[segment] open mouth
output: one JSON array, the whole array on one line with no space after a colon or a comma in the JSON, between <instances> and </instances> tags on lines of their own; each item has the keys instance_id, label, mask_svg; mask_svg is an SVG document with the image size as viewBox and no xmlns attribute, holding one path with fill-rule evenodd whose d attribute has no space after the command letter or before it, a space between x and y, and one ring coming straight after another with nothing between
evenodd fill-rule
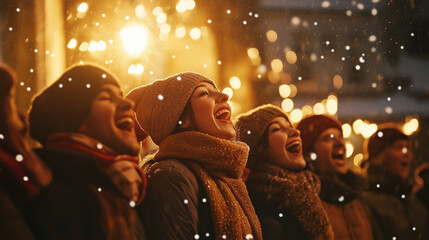
<instances>
[{"instance_id":1,"label":"open mouth","mask_svg":"<svg viewBox=\"0 0 429 240\"><path fill-rule=\"evenodd\" d=\"M344 151L339 151L341 152L333 153L331 157L333 158L331 159L338 160L343 160L345 159L345 155Z\"/></svg>"},{"instance_id":2,"label":"open mouth","mask_svg":"<svg viewBox=\"0 0 429 240\"><path fill-rule=\"evenodd\" d=\"M230 119L231 114L229 109L225 107L222 107L224 108L220 108L215 114L214 117L219 120L227 121L231 120Z\"/></svg>"},{"instance_id":3,"label":"open mouth","mask_svg":"<svg viewBox=\"0 0 429 240\"><path fill-rule=\"evenodd\" d=\"M286 150L291 153L296 154L301 154L301 145L299 141L295 141L293 142L286 147Z\"/></svg>"},{"instance_id":4,"label":"open mouth","mask_svg":"<svg viewBox=\"0 0 429 240\"><path fill-rule=\"evenodd\" d=\"M400 162L400 166L404 167L408 167L409 166L409 162L407 162L403 161L405 162Z\"/></svg>"},{"instance_id":5,"label":"open mouth","mask_svg":"<svg viewBox=\"0 0 429 240\"><path fill-rule=\"evenodd\" d=\"M116 125L119 129L130 132L132 131L134 124L133 119L130 117L124 117L126 118L121 118L120 120L116 122Z\"/></svg>"}]
</instances>

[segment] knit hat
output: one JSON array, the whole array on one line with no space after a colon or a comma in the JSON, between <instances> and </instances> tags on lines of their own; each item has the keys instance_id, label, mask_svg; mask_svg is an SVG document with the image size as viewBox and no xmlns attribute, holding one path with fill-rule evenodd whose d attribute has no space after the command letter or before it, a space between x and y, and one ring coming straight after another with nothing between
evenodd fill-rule
<instances>
[{"instance_id":1,"label":"knit hat","mask_svg":"<svg viewBox=\"0 0 429 240\"><path fill-rule=\"evenodd\" d=\"M393 124L388 123L380 126L378 131L377 131L366 141L365 146L366 155L368 160L374 159L376 157L386 148L392 145L395 141L400 140L409 140L409 137L404 134Z\"/></svg>"},{"instance_id":2,"label":"knit hat","mask_svg":"<svg viewBox=\"0 0 429 240\"><path fill-rule=\"evenodd\" d=\"M152 139L158 146L165 138L173 133L192 93L197 85L201 82L207 82L215 85L213 81L200 74L192 72L183 72L154 82L150 84L138 87L129 92L126 97L134 101L136 105L135 109L136 115L136 119L139 125Z\"/></svg>"},{"instance_id":3,"label":"knit hat","mask_svg":"<svg viewBox=\"0 0 429 240\"><path fill-rule=\"evenodd\" d=\"M325 115L312 115L301 120L296 127L300 131L301 135L303 151L304 155L309 153L309 152L313 151L314 144L320 135L326 130L330 128L337 128L342 134L342 127L341 123L337 120Z\"/></svg>"},{"instance_id":4,"label":"knit hat","mask_svg":"<svg viewBox=\"0 0 429 240\"><path fill-rule=\"evenodd\" d=\"M289 119L284 111L278 107L270 104L266 104L258 107L246 113L240 115L236 117L235 124L238 134L237 139L248 144L250 148L248 161L247 165L251 170L256 163L256 159L254 156L259 143L266 129L269 125L271 121L275 118L280 116L285 118L290 123Z\"/></svg>"},{"instance_id":5,"label":"knit hat","mask_svg":"<svg viewBox=\"0 0 429 240\"><path fill-rule=\"evenodd\" d=\"M50 135L59 132L77 132L83 123L89 112L93 101L97 95L101 92L102 87L106 84L112 84L120 88L118 81L112 74L97 66L91 65L78 65L69 69L55 82L43 90L40 94L33 98L32 105L29 111L30 136L44 145Z\"/></svg>"}]
</instances>

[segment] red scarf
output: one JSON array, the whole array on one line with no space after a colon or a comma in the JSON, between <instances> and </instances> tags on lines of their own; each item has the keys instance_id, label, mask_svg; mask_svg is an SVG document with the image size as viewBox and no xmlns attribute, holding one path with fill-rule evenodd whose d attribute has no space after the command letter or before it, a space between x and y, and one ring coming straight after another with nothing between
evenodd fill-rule
<instances>
[{"instance_id":1,"label":"red scarf","mask_svg":"<svg viewBox=\"0 0 429 240\"><path fill-rule=\"evenodd\" d=\"M45 146L55 148L65 149L87 154L92 156L96 159L103 169L107 168L117 160L120 154L96 140L89 137L85 135L77 133L57 133L50 136ZM147 180L145 174L139 167L136 167L142 180L142 188L137 203L139 203L143 200L147 184ZM132 161L138 166L138 157L134 161L127 157L127 161Z\"/></svg>"},{"instance_id":2,"label":"red scarf","mask_svg":"<svg viewBox=\"0 0 429 240\"><path fill-rule=\"evenodd\" d=\"M13 187L13 189L8 189L11 193L13 198L16 199L28 200L32 199L37 192L38 192L38 188L37 184L33 180L33 179L24 169L23 163L17 161L15 156L13 156L1 149L0 150L0 170L4 173L0 174L6 176L1 180L5 181L6 187ZM19 186L19 188L15 188L15 186Z\"/></svg>"}]
</instances>

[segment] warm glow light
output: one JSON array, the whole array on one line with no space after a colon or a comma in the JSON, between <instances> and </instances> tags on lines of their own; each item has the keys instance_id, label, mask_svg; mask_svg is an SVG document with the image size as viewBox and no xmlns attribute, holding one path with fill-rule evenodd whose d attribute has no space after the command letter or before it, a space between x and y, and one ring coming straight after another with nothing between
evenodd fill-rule
<instances>
[{"instance_id":1,"label":"warm glow light","mask_svg":"<svg viewBox=\"0 0 429 240\"><path fill-rule=\"evenodd\" d=\"M239 78L235 76L234 76L230 78L229 82L232 88L235 89L239 89L241 86L241 82Z\"/></svg>"},{"instance_id":2,"label":"warm glow light","mask_svg":"<svg viewBox=\"0 0 429 240\"><path fill-rule=\"evenodd\" d=\"M318 115L323 114L325 110L324 107L322 103L316 103L313 108L313 110L314 114Z\"/></svg>"},{"instance_id":3,"label":"warm glow light","mask_svg":"<svg viewBox=\"0 0 429 240\"><path fill-rule=\"evenodd\" d=\"M302 113L300 109L296 109L292 111L290 115L291 121L294 123L299 122L302 118Z\"/></svg>"},{"instance_id":4,"label":"warm glow light","mask_svg":"<svg viewBox=\"0 0 429 240\"><path fill-rule=\"evenodd\" d=\"M87 51L89 46L90 45L86 42L85 42L81 43L81 45L79 46L79 50L82 51Z\"/></svg>"},{"instance_id":5,"label":"warm glow light","mask_svg":"<svg viewBox=\"0 0 429 240\"><path fill-rule=\"evenodd\" d=\"M257 48L248 48L247 51L249 58L253 59L257 59L255 58L259 57L259 52Z\"/></svg>"},{"instance_id":6,"label":"warm glow light","mask_svg":"<svg viewBox=\"0 0 429 240\"><path fill-rule=\"evenodd\" d=\"M305 105L302 109L303 118L304 117L310 115L313 113L313 108L311 106L307 105Z\"/></svg>"},{"instance_id":7,"label":"warm glow light","mask_svg":"<svg viewBox=\"0 0 429 240\"><path fill-rule=\"evenodd\" d=\"M279 90L280 96L283 98L285 98L289 97L289 96L291 92L291 88L286 84L283 84L279 86Z\"/></svg>"},{"instance_id":8,"label":"warm glow light","mask_svg":"<svg viewBox=\"0 0 429 240\"><path fill-rule=\"evenodd\" d=\"M175 33L177 37L182 38L186 35L186 29L183 27L178 27L177 29L176 27Z\"/></svg>"},{"instance_id":9,"label":"warm glow light","mask_svg":"<svg viewBox=\"0 0 429 240\"><path fill-rule=\"evenodd\" d=\"M368 138L377 131L377 127L378 128L376 124L368 124L364 122L360 125L359 129L360 133L364 138Z\"/></svg>"},{"instance_id":10,"label":"warm glow light","mask_svg":"<svg viewBox=\"0 0 429 240\"><path fill-rule=\"evenodd\" d=\"M190 35L192 39L199 39L201 36L201 30L198 28L194 28L190 31Z\"/></svg>"},{"instance_id":11,"label":"warm glow light","mask_svg":"<svg viewBox=\"0 0 429 240\"><path fill-rule=\"evenodd\" d=\"M106 48L106 43L105 42L101 40L101 41L98 42L97 46L97 50L102 51L104 51Z\"/></svg>"},{"instance_id":12,"label":"warm glow light","mask_svg":"<svg viewBox=\"0 0 429 240\"><path fill-rule=\"evenodd\" d=\"M354 150L354 146L349 142L346 142L346 157L348 158L352 155Z\"/></svg>"},{"instance_id":13,"label":"warm glow light","mask_svg":"<svg viewBox=\"0 0 429 240\"><path fill-rule=\"evenodd\" d=\"M350 125L347 123L342 125L343 136L344 138L348 138L351 134L352 129Z\"/></svg>"},{"instance_id":14,"label":"warm glow light","mask_svg":"<svg viewBox=\"0 0 429 240\"><path fill-rule=\"evenodd\" d=\"M281 60L279 59L275 59L271 61L271 67L273 71L278 73L282 71L283 69L283 64Z\"/></svg>"},{"instance_id":15,"label":"warm glow light","mask_svg":"<svg viewBox=\"0 0 429 240\"><path fill-rule=\"evenodd\" d=\"M357 136L357 134L360 134L360 129L359 131L361 124L362 126L363 122L361 119L356 119L358 120L355 120L352 126L353 126L353 130Z\"/></svg>"},{"instance_id":16,"label":"warm glow light","mask_svg":"<svg viewBox=\"0 0 429 240\"><path fill-rule=\"evenodd\" d=\"M165 23L167 19L167 15L165 13L161 13L157 15L156 22L159 23Z\"/></svg>"},{"instance_id":17,"label":"warm glow light","mask_svg":"<svg viewBox=\"0 0 429 240\"><path fill-rule=\"evenodd\" d=\"M177 12L182 13L186 11L186 7L184 1L179 1L176 6L176 8Z\"/></svg>"},{"instance_id":18,"label":"warm glow light","mask_svg":"<svg viewBox=\"0 0 429 240\"><path fill-rule=\"evenodd\" d=\"M88 9L88 4L84 2L83 2L78 6L77 11L81 13L85 13Z\"/></svg>"},{"instance_id":19,"label":"warm glow light","mask_svg":"<svg viewBox=\"0 0 429 240\"><path fill-rule=\"evenodd\" d=\"M162 13L163 13L163 9L162 8L158 6L159 7L155 7L152 12L153 14L153 15L157 16Z\"/></svg>"},{"instance_id":20,"label":"warm glow light","mask_svg":"<svg viewBox=\"0 0 429 240\"><path fill-rule=\"evenodd\" d=\"M419 123L417 119L414 118L404 124L403 129L404 134L409 135L413 134L418 129L419 125Z\"/></svg>"},{"instance_id":21,"label":"warm glow light","mask_svg":"<svg viewBox=\"0 0 429 240\"><path fill-rule=\"evenodd\" d=\"M134 55L142 53L147 44L148 38L148 32L146 28L142 26L132 26L130 27L124 28L120 31L120 35L123 42L124 48L126 52L132 55Z\"/></svg>"},{"instance_id":22,"label":"warm glow light","mask_svg":"<svg viewBox=\"0 0 429 240\"><path fill-rule=\"evenodd\" d=\"M163 24L160 28L160 32L164 34L168 34L170 32L171 28L172 27L168 24Z\"/></svg>"},{"instance_id":23,"label":"warm glow light","mask_svg":"<svg viewBox=\"0 0 429 240\"><path fill-rule=\"evenodd\" d=\"M283 100L281 104L282 109L286 112L290 112L293 109L294 105L293 101L291 99L287 98Z\"/></svg>"},{"instance_id":24,"label":"warm glow light","mask_svg":"<svg viewBox=\"0 0 429 240\"><path fill-rule=\"evenodd\" d=\"M67 47L71 49L72 49L76 48L77 44L77 41L75 39L71 39L68 44Z\"/></svg>"},{"instance_id":25,"label":"warm glow light","mask_svg":"<svg viewBox=\"0 0 429 240\"><path fill-rule=\"evenodd\" d=\"M356 155L355 156L353 160L354 165L358 167L359 167L363 159L363 154L360 153Z\"/></svg>"},{"instance_id":26,"label":"warm glow light","mask_svg":"<svg viewBox=\"0 0 429 240\"><path fill-rule=\"evenodd\" d=\"M222 92L223 93L227 94L229 97L229 99L231 99L233 95L233 90L229 87L227 87L223 89Z\"/></svg>"},{"instance_id":27,"label":"warm glow light","mask_svg":"<svg viewBox=\"0 0 429 240\"><path fill-rule=\"evenodd\" d=\"M273 42L275 42L277 39L277 33L273 30L269 30L268 32L267 30L266 36L268 40L268 41Z\"/></svg>"},{"instance_id":28,"label":"warm glow light","mask_svg":"<svg viewBox=\"0 0 429 240\"><path fill-rule=\"evenodd\" d=\"M289 64L295 64L297 60L297 56L295 52L290 50L291 51L287 51L286 54L286 59Z\"/></svg>"},{"instance_id":29,"label":"warm glow light","mask_svg":"<svg viewBox=\"0 0 429 240\"><path fill-rule=\"evenodd\" d=\"M343 80L341 76L339 75L335 75L333 79L333 84L336 89L341 89L343 85Z\"/></svg>"},{"instance_id":30,"label":"warm glow light","mask_svg":"<svg viewBox=\"0 0 429 240\"><path fill-rule=\"evenodd\" d=\"M196 4L195 5L195 1L191 0L187 0L186 2L185 0L185 6L187 10L191 10L194 9Z\"/></svg>"},{"instance_id":31,"label":"warm glow light","mask_svg":"<svg viewBox=\"0 0 429 240\"><path fill-rule=\"evenodd\" d=\"M128 73L131 74L135 74L136 68L137 67L133 64L129 66L131 67L128 68Z\"/></svg>"},{"instance_id":32,"label":"warm glow light","mask_svg":"<svg viewBox=\"0 0 429 240\"><path fill-rule=\"evenodd\" d=\"M327 108L327 112L332 115L336 114L338 107L337 97L334 95L330 95L327 100L326 106Z\"/></svg>"},{"instance_id":33,"label":"warm glow light","mask_svg":"<svg viewBox=\"0 0 429 240\"><path fill-rule=\"evenodd\" d=\"M144 72L144 68L141 64L137 64L135 69L135 73L138 74L142 74Z\"/></svg>"},{"instance_id":34,"label":"warm glow light","mask_svg":"<svg viewBox=\"0 0 429 240\"><path fill-rule=\"evenodd\" d=\"M289 86L291 90L290 96L288 97L292 97L291 98L296 96L297 92L297 87L295 85L291 84Z\"/></svg>"},{"instance_id":35,"label":"warm glow light","mask_svg":"<svg viewBox=\"0 0 429 240\"><path fill-rule=\"evenodd\" d=\"M135 13L137 17L137 18L142 19L144 19L146 16L146 12L144 6L142 4L138 4L140 5L137 5L135 9Z\"/></svg>"}]
</instances>

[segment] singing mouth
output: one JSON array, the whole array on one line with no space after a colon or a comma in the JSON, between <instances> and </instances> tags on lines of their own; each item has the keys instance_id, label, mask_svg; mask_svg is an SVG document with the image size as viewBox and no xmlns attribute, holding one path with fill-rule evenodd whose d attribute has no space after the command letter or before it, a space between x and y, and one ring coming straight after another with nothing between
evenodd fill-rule
<instances>
[{"instance_id":1,"label":"singing mouth","mask_svg":"<svg viewBox=\"0 0 429 240\"><path fill-rule=\"evenodd\" d=\"M296 154L301 154L301 145L299 141L294 141L291 143L287 146L286 145L286 150L291 153Z\"/></svg>"},{"instance_id":2,"label":"singing mouth","mask_svg":"<svg viewBox=\"0 0 429 240\"><path fill-rule=\"evenodd\" d=\"M214 117L219 120L223 120L228 121L230 120L231 114L230 109L226 107L224 107L220 108L215 114Z\"/></svg>"}]
</instances>

